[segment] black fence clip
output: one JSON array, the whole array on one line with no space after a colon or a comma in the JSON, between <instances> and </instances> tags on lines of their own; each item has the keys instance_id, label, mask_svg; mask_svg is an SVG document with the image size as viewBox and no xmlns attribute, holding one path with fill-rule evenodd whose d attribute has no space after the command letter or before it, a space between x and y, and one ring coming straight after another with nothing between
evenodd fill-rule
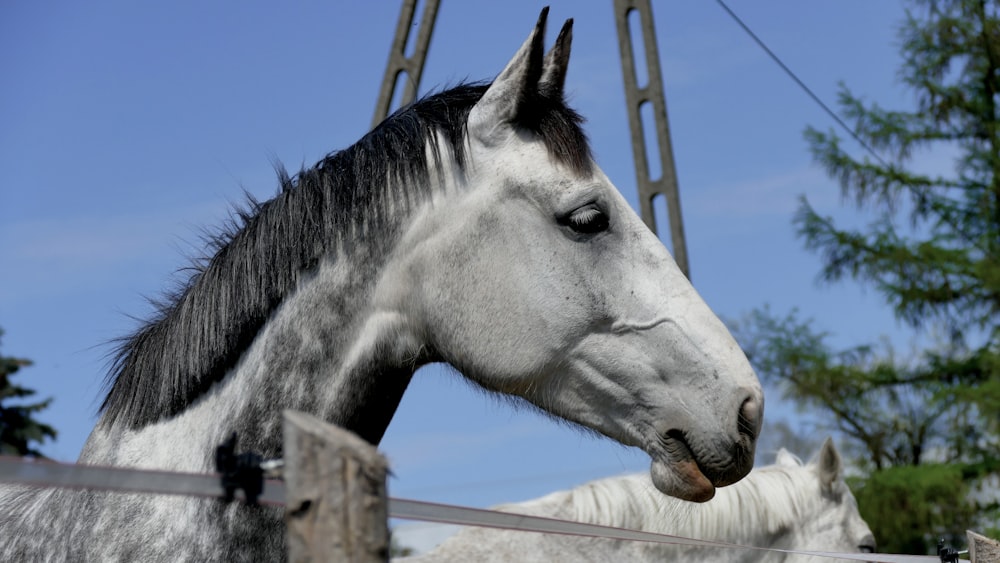
<instances>
[{"instance_id":1,"label":"black fence clip","mask_svg":"<svg viewBox=\"0 0 1000 563\"><path fill-rule=\"evenodd\" d=\"M945 546L944 539L942 538L937 541L937 551L942 563L959 563L959 556L960 552L949 546Z\"/></svg>"},{"instance_id":2,"label":"black fence clip","mask_svg":"<svg viewBox=\"0 0 1000 563\"><path fill-rule=\"evenodd\" d=\"M216 469L221 475L221 485L224 491L224 500L229 503L234 499L236 490L241 488L244 492L246 505L256 505L264 485L264 471L261 465L262 457L256 453L250 452L236 454L237 435L234 431L227 440L216 448Z\"/></svg>"}]
</instances>

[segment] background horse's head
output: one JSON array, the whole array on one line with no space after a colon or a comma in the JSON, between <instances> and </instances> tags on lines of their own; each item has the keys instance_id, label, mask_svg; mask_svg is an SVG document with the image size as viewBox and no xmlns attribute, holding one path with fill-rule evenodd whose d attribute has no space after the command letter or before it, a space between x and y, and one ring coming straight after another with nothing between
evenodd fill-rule
<instances>
[{"instance_id":1,"label":"background horse's head","mask_svg":"<svg viewBox=\"0 0 1000 563\"><path fill-rule=\"evenodd\" d=\"M778 452L775 466L767 469L774 473L789 475L787 486L776 482L769 490L762 490L762 496L774 496L778 498L788 490L801 491L796 495L788 495L791 501L785 509L786 518L795 520L794 525L772 525L771 529L777 536L773 547L797 550L874 553L876 548L876 541L870 528L861 515L855 498L844 480L844 469L842 459L831 438L827 438L813 460L804 465L799 459L784 449ZM804 558L800 561L826 561L830 559L820 557ZM797 474L806 474L810 478L794 480Z\"/></svg>"},{"instance_id":2,"label":"background horse's head","mask_svg":"<svg viewBox=\"0 0 1000 563\"><path fill-rule=\"evenodd\" d=\"M665 497L652 487L648 476L640 474L608 477L529 501L498 506L495 510L689 538L740 545L747 549L591 538L569 535L542 534L482 527L465 528L423 556L403 560L422 561L679 561L763 563L826 561L830 558L787 553L783 550L843 553L874 553L875 540L843 478L843 464L833 442L828 438L813 461L806 465L782 448L775 464L753 470L745 480L724 489L710 502L696 504Z\"/></svg>"},{"instance_id":3,"label":"background horse's head","mask_svg":"<svg viewBox=\"0 0 1000 563\"><path fill-rule=\"evenodd\" d=\"M570 52L571 21L567 21L550 52L543 54L544 11L533 33L469 112L466 135L454 170L436 170L446 188L417 214L396 252L404 258L383 277L394 285L388 305L418 320L427 347L486 389L521 397L535 406L650 453L655 486L667 494L700 502L712 497L715 487L733 483L751 470L764 401L756 375L730 333L704 303L657 237L648 229L592 159L578 116L563 104L563 85ZM443 141L432 152L453 150Z\"/></svg>"}]
</instances>

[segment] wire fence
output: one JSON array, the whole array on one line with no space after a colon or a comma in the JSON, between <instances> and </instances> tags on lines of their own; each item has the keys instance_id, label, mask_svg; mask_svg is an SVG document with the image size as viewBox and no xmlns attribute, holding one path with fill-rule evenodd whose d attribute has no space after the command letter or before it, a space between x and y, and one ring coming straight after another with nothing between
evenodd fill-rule
<instances>
[{"instance_id":1,"label":"wire fence","mask_svg":"<svg viewBox=\"0 0 1000 563\"><path fill-rule=\"evenodd\" d=\"M204 498L235 499L275 506L284 506L287 493L285 483L277 479L266 479L264 468L258 467L259 484L248 482L246 476L222 473L199 474L74 464L0 456L0 481L36 487L56 487L126 493L184 495ZM532 532L687 546L749 550L882 563L922 563L942 561L941 557L898 554L839 553L822 551L788 550L741 545L541 517L407 499L388 498L387 512L389 517L401 519Z\"/></svg>"}]
</instances>

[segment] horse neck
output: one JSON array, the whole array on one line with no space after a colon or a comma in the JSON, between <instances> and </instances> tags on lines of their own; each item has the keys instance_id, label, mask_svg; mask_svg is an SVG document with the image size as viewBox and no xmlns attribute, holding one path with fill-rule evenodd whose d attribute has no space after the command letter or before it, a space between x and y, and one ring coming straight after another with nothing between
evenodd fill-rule
<instances>
[{"instance_id":1,"label":"horse neck","mask_svg":"<svg viewBox=\"0 0 1000 563\"><path fill-rule=\"evenodd\" d=\"M267 321L235 367L220 381L178 415L135 430L116 425L99 423L85 445L81 461L196 471L212 470L215 448L233 432L238 434L238 451L254 451L269 458L281 456L282 410L291 409L307 412L354 432L376 445L385 431L421 358L404 319L374 305L382 265L373 263L363 241L353 241L351 251L334 253L338 258L325 260L287 296Z\"/></svg>"}]
</instances>

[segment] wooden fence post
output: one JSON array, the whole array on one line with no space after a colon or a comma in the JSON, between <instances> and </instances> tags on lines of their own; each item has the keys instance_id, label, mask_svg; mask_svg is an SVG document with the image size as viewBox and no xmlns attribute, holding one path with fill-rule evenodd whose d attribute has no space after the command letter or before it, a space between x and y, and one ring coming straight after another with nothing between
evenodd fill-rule
<instances>
[{"instance_id":1,"label":"wooden fence post","mask_svg":"<svg viewBox=\"0 0 1000 563\"><path fill-rule=\"evenodd\" d=\"M289 561L297 563L339 561L362 562L384 562L388 560L389 542L386 485L387 461L375 448L354 434L300 412L285 410L284 415L284 476L286 483L286 509L285 516Z\"/></svg>"},{"instance_id":2,"label":"wooden fence post","mask_svg":"<svg viewBox=\"0 0 1000 563\"><path fill-rule=\"evenodd\" d=\"M968 542L969 556L971 563L993 563L1000 562L1000 542L967 530L967 538Z\"/></svg>"}]
</instances>

